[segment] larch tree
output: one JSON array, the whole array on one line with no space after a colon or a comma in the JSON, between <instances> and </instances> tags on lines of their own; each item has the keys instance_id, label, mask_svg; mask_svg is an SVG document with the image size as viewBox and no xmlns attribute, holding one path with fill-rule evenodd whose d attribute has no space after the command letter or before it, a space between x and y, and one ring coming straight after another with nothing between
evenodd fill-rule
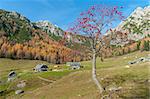
<instances>
[{"instance_id":1,"label":"larch tree","mask_svg":"<svg viewBox=\"0 0 150 99\"><path fill-rule=\"evenodd\" d=\"M112 28L114 22L119 20L123 19L123 16L121 10L122 7L118 7L116 6L112 7L103 5L95 5L93 6L92 6L87 10L81 13L80 15L74 23L69 27L68 32L74 33L74 35L78 34L79 35L83 35L87 37L89 39L87 39L90 43L90 47L92 54L92 78L94 82L99 90L100 94L104 91L104 89L101 84L98 80L96 74L96 61L97 55L100 51L105 45L105 43L103 39L103 34L105 33Z\"/></svg>"}]
</instances>

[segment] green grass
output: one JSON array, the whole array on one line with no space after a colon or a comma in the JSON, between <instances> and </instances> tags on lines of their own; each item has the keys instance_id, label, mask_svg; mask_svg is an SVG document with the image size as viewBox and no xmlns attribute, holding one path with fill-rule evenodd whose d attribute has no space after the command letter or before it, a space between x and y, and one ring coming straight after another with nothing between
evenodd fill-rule
<instances>
[{"instance_id":1,"label":"green grass","mask_svg":"<svg viewBox=\"0 0 150 99\"><path fill-rule=\"evenodd\" d=\"M56 81L58 79L59 79L64 76L70 73L70 71L69 70L65 70L61 72L56 72L52 71L46 72L35 73L33 70L34 67L38 64L44 64L48 65L51 70L52 67L52 70L54 65L46 62L45 61L33 60L15 60L3 58L0 58L0 82L1 80L5 83L1 84L0 85L0 91L4 91L6 90L8 91L4 93L10 95L14 94L14 90L13 88L14 86L16 90L16 86L20 81L25 80L29 83L27 85L24 89L26 92L26 90L30 91L28 90L33 90L35 89L46 85L50 83L43 81L38 78L38 76L43 77L43 78ZM17 75L16 79L12 82L8 83L7 81L7 77L8 73L12 70L16 71ZM63 68L61 64L60 69L67 69L67 68L65 65Z\"/></svg>"},{"instance_id":2,"label":"green grass","mask_svg":"<svg viewBox=\"0 0 150 99\"><path fill-rule=\"evenodd\" d=\"M36 75L46 78L51 77L53 77L54 79L59 78L60 78L68 74L69 73L71 72L68 70L64 70L66 71L54 72L44 72L46 73L43 72Z\"/></svg>"},{"instance_id":3,"label":"green grass","mask_svg":"<svg viewBox=\"0 0 150 99\"><path fill-rule=\"evenodd\" d=\"M135 65L131 68L117 67L118 68L114 67L101 69L98 69L97 73L98 75L98 79L101 81L102 86L106 88L106 89L112 86L122 87L121 91L118 91L112 94L116 94L122 99L122 98L125 99L148 99L149 95L149 90L148 83L145 81L150 78L149 77L148 74L149 74L148 67L148 63L141 63L143 64ZM23 97L25 98L39 97L38 99L41 97L45 97L45 99L48 99L48 97L51 97L51 99L99 99L98 96L98 91L96 87L91 79L91 71L89 70L83 70L85 71L80 71L73 73L70 74L52 85L52 87L49 85L45 87L43 87L31 94L34 96L32 96L29 94L25 94ZM103 80L101 80L99 79L103 78ZM36 94L36 93L40 93L41 94ZM113 99L118 99L116 98L115 98Z\"/></svg>"},{"instance_id":4,"label":"green grass","mask_svg":"<svg viewBox=\"0 0 150 99\"><path fill-rule=\"evenodd\" d=\"M65 64L60 65L58 68L60 69L64 69L63 71L57 72L54 71L44 72L35 73L33 70L34 67L38 64L44 64L48 65L49 69L57 69L53 67L54 65L55 64L51 64L44 61L34 60L15 60L3 58L0 58L0 80L4 81L4 84L0 84L0 91L5 91L3 95L3 97L12 96L14 95L14 91L18 89L16 86L20 81L25 80L27 82L28 82L25 88L22 89L25 91L32 91L36 89L47 85L52 83L50 83L37 78L40 77L53 81L56 81L64 76L70 74L68 73L73 72L72 70L68 70L68 66L65 66ZM12 70L16 71L17 75L16 79L12 82L8 83L7 81L7 77L8 73Z\"/></svg>"},{"instance_id":5,"label":"green grass","mask_svg":"<svg viewBox=\"0 0 150 99\"><path fill-rule=\"evenodd\" d=\"M65 69L64 71L56 72L53 71L37 73L33 72L32 68L37 64L42 63L47 64L50 68L54 69L53 65L43 61L29 60L18 60L4 59L0 59L0 70L1 76L0 80L7 80L7 75L12 69L16 71L18 75L16 79L11 83L6 83L2 85L0 83L0 89L2 90L8 89L7 91L3 96L3 97L14 98L18 98L22 97L24 99L31 99L35 97L37 97L37 99L49 99L49 97L52 99L97 99L100 97L97 92L97 88L96 87L91 79L91 62L89 61L85 61L81 64L85 67L82 69L77 71L67 70L68 67L64 64L60 65L59 69ZM97 58L97 72L98 78L102 84L106 89L111 86L120 86L122 87L121 91L112 94L117 95L121 98L126 99L133 99L137 98L144 99L148 99L149 95L149 89L147 80L150 78L148 69L149 63L150 62L145 62L137 64L131 65L130 64L131 68L125 68L126 65L128 65L128 62L140 57L146 56L150 53L148 52L136 52L128 54L127 54L123 56L119 56L111 58L107 58L104 62L101 62L99 58ZM16 84L23 80L27 80L27 84L25 88L22 89L25 91L25 94L18 96L14 94L14 90L16 90ZM41 77L50 80L54 81L54 83L47 82L40 79L37 77ZM108 93L110 92L106 92L106 94ZM103 78L103 80L100 79Z\"/></svg>"},{"instance_id":6,"label":"green grass","mask_svg":"<svg viewBox=\"0 0 150 99\"><path fill-rule=\"evenodd\" d=\"M33 71L33 68L38 64L45 64L49 66L53 65L51 64L50 64L44 61L34 60L15 60L3 58L0 58L0 77L7 74L12 70L15 70L17 72L21 72L19 71L24 72L29 71Z\"/></svg>"},{"instance_id":7,"label":"green grass","mask_svg":"<svg viewBox=\"0 0 150 99\"><path fill-rule=\"evenodd\" d=\"M62 37L61 36L57 36L54 34L50 34L50 37L55 40L58 41L62 39Z\"/></svg>"},{"instance_id":8,"label":"green grass","mask_svg":"<svg viewBox=\"0 0 150 99\"><path fill-rule=\"evenodd\" d=\"M150 52L146 51L144 52L140 53L142 52L135 52L131 53L121 56L117 56L110 58L104 59L104 63L103 61L102 63L100 58L97 58L97 67L98 69L105 68L115 67L118 66L116 67L120 66L118 67L128 65L128 62L131 61L132 61L138 58L147 56L149 53ZM80 63L87 69L91 69L91 65L92 65L91 61L85 61Z\"/></svg>"}]
</instances>

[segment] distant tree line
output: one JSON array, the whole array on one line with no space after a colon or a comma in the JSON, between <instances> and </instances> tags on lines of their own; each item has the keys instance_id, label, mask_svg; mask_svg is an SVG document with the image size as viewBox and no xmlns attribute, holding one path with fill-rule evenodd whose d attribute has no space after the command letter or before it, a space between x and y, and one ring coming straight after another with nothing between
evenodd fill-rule
<instances>
[{"instance_id":1,"label":"distant tree line","mask_svg":"<svg viewBox=\"0 0 150 99\"><path fill-rule=\"evenodd\" d=\"M76 61L89 60L90 57L87 57L86 54L82 53L78 51L74 54L75 51L71 49L66 47L59 43L55 41L50 39L48 35L44 32L40 32L40 34L37 30L32 33L32 39L23 43L16 43L9 41L7 37L3 36L0 39L0 57L3 58L1 57L16 59L25 59L42 60L47 61L51 63L55 63L57 64L64 63L70 61Z\"/></svg>"}]
</instances>

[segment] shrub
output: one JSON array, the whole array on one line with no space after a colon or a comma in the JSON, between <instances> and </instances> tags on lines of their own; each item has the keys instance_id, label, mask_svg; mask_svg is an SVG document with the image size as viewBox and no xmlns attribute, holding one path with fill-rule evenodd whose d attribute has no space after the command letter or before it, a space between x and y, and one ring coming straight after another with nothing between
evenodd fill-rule
<instances>
[{"instance_id":1,"label":"shrub","mask_svg":"<svg viewBox=\"0 0 150 99\"><path fill-rule=\"evenodd\" d=\"M150 43L149 45L150 41L144 41L144 50L146 51L150 51Z\"/></svg>"},{"instance_id":2,"label":"shrub","mask_svg":"<svg viewBox=\"0 0 150 99\"><path fill-rule=\"evenodd\" d=\"M140 50L141 41L140 43L140 40L137 44L137 50Z\"/></svg>"}]
</instances>

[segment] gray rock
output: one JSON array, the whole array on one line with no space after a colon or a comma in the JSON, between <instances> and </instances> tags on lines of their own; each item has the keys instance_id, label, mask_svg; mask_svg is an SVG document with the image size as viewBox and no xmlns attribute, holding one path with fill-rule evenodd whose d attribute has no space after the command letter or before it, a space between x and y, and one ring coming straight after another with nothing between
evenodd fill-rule
<instances>
[{"instance_id":1,"label":"gray rock","mask_svg":"<svg viewBox=\"0 0 150 99\"><path fill-rule=\"evenodd\" d=\"M47 33L53 35L51 34L58 36L63 36L64 32L63 30L58 27L59 26L54 25L48 21L47 20L41 21L43 20L37 22L36 21L35 26L40 28Z\"/></svg>"},{"instance_id":2,"label":"gray rock","mask_svg":"<svg viewBox=\"0 0 150 99\"><path fill-rule=\"evenodd\" d=\"M21 94L25 92L22 90L17 90L16 89L15 94Z\"/></svg>"},{"instance_id":3,"label":"gray rock","mask_svg":"<svg viewBox=\"0 0 150 99\"><path fill-rule=\"evenodd\" d=\"M130 68L130 66L128 65L126 65L125 68Z\"/></svg>"},{"instance_id":4,"label":"gray rock","mask_svg":"<svg viewBox=\"0 0 150 99\"><path fill-rule=\"evenodd\" d=\"M122 87L111 87L107 89L110 91L118 91L122 89Z\"/></svg>"},{"instance_id":5,"label":"gray rock","mask_svg":"<svg viewBox=\"0 0 150 99\"><path fill-rule=\"evenodd\" d=\"M148 80L145 80L145 82L150 83L150 79L146 79Z\"/></svg>"},{"instance_id":6,"label":"gray rock","mask_svg":"<svg viewBox=\"0 0 150 99\"><path fill-rule=\"evenodd\" d=\"M63 71L63 69L53 69L52 71L58 72Z\"/></svg>"},{"instance_id":7,"label":"gray rock","mask_svg":"<svg viewBox=\"0 0 150 99\"><path fill-rule=\"evenodd\" d=\"M103 95L101 99L111 99L110 95Z\"/></svg>"},{"instance_id":8,"label":"gray rock","mask_svg":"<svg viewBox=\"0 0 150 99\"><path fill-rule=\"evenodd\" d=\"M18 85L17 83L17 87L20 88L24 88L26 86L26 82L25 81L21 81Z\"/></svg>"}]
</instances>

